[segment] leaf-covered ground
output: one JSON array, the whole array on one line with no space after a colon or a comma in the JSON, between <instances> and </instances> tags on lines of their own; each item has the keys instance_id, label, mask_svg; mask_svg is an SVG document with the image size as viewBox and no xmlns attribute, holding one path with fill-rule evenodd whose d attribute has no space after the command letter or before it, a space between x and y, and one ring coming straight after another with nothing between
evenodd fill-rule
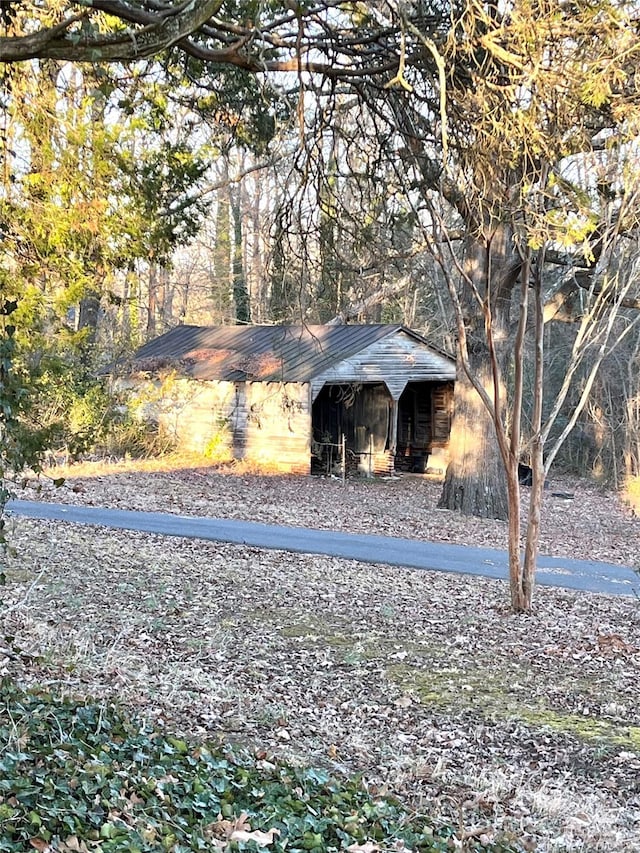
<instances>
[{"instance_id":1,"label":"leaf-covered ground","mask_svg":"<svg viewBox=\"0 0 640 853\"><path fill-rule=\"evenodd\" d=\"M46 853L151 853L155 851L233 853L268 848L271 853L380 853L384 848L418 853L447 853L456 827L435 826L424 816L407 814L403 802L322 769L293 766L267 760L265 756L244 754L177 737L153 727L117 705L57 698L42 690L24 691L4 679L0 685L0 851L10 853L33 849ZM478 838L472 848L485 853L515 853L513 846Z\"/></svg>"},{"instance_id":2,"label":"leaf-covered ground","mask_svg":"<svg viewBox=\"0 0 640 853\"><path fill-rule=\"evenodd\" d=\"M73 695L116 696L160 727L343 773L362 772L368 784L395 792L417 810L453 823L460 833L492 837L503 831L537 850L637 851L640 841L640 601L538 588L534 614L520 618L508 614L506 585L495 581L366 565L332 559L20 519L11 535L17 553L9 562L0 644L0 672ZM504 524L466 519L435 508L439 485L414 477L368 482L226 474L201 468L153 473L99 469L100 477L71 475L64 488L43 496L59 500L393 534L504 546ZM582 484L563 482L552 489L576 495L573 499L547 497L543 551L640 564L640 525L610 493Z\"/></svg>"},{"instance_id":3,"label":"leaf-covered ground","mask_svg":"<svg viewBox=\"0 0 640 853\"><path fill-rule=\"evenodd\" d=\"M53 469L53 476L67 476L64 487L53 489L50 478L32 482L19 497L53 501L239 519L298 526L411 537L433 541L506 548L507 530L504 522L466 517L436 508L442 484L428 477L408 475L376 479L349 479L344 486L339 478L263 476L232 468L227 471L200 467L179 467L184 464L170 458L165 463L167 470L159 470L156 462L117 465L87 464L69 469ZM640 518L627 509L617 495L593 483L557 477L549 481L544 500L540 552L550 555L600 560L640 567ZM523 521L527 510L528 489L523 487Z\"/></svg>"}]
</instances>

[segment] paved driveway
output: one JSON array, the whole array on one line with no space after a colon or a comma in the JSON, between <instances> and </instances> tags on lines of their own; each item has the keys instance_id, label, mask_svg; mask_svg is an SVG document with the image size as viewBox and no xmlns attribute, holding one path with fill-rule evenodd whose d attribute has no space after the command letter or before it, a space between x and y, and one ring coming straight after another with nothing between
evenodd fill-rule
<instances>
[{"instance_id":1,"label":"paved driveway","mask_svg":"<svg viewBox=\"0 0 640 853\"><path fill-rule=\"evenodd\" d=\"M9 502L7 509L11 514L38 519L49 519L166 535L234 543L263 548L332 556L364 562L473 575L499 579L508 579L508 565L506 552L502 550L435 543L398 538L271 525L235 520L173 515L168 513L146 512L14 500ZM632 568L601 562L539 556L537 582L543 585L610 594L640 596L640 577Z\"/></svg>"}]
</instances>

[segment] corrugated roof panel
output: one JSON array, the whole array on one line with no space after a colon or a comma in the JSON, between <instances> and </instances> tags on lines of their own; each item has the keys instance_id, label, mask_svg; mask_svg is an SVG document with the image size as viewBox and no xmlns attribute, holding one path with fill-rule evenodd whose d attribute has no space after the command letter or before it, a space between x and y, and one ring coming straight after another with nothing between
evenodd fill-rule
<instances>
[{"instance_id":1,"label":"corrugated roof panel","mask_svg":"<svg viewBox=\"0 0 640 853\"><path fill-rule=\"evenodd\" d=\"M234 381L256 380L261 381L307 382L319 373L359 352L373 343L402 330L428 347L428 341L400 325L371 324L367 325L256 326L222 326L216 327L178 326L140 348L135 354L132 366L133 370L152 371L178 362L180 367L195 378Z\"/></svg>"}]
</instances>

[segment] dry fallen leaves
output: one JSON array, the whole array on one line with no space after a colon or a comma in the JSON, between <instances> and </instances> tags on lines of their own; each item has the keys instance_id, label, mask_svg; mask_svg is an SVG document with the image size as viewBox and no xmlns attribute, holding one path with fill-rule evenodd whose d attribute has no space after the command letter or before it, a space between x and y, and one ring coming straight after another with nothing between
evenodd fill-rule
<instances>
[{"instance_id":1,"label":"dry fallen leaves","mask_svg":"<svg viewBox=\"0 0 640 853\"><path fill-rule=\"evenodd\" d=\"M262 476L232 467L225 471L210 467L186 467L177 460L168 459L168 470L153 470L153 460L109 466L100 463L52 469L54 477L61 473L66 479L63 488L52 489L50 479L32 480L22 497L71 503L249 520L262 522L409 537L426 540L506 548L507 530L505 522L467 517L436 508L442 485L432 478L402 474L388 479L350 479L344 486L339 479L318 477ZM557 476L549 481L549 489L545 491L541 530L541 554L599 560L640 567L640 517L634 515L617 494L586 481ZM523 520L528 510L528 489L522 488Z\"/></svg>"},{"instance_id":2,"label":"dry fallen leaves","mask_svg":"<svg viewBox=\"0 0 640 853\"><path fill-rule=\"evenodd\" d=\"M369 785L401 794L418 810L449 817L461 832L506 829L544 850L636 851L640 813L639 703L640 607L635 600L539 588L533 615L509 616L505 586L499 582L351 563L335 559L41 522L18 521L12 537L19 553L10 561L5 598L9 607L0 636L14 636L0 666L28 683L45 683L63 690L120 698L158 723L197 735L251 747L268 764L278 756L363 774ZM504 524L467 519L435 509L439 486L418 478L346 483L311 478L232 476L201 469L150 474L123 473L69 481L70 488L50 493L50 499L256 520L503 546ZM557 506L548 498L543 539L546 552L640 563L640 525L611 497L586 484L564 484L577 498ZM214 837L224 846L228 835Z\"/></svg>"},{"instance_id":3,"label":"dry fallen leaves","mask_svg":"<svg viewBox=\"0 0 640 853\"><path fill-rule=\"evenodd\" d=\"M216 848L226 850L231 842L244 842L253 841L260 847L269 847L280 834L280 830L276 828L265 831L251 829L247 814L243 812L234 820L225 819L220 815L217 821L207 826L207 834Z\"/></svg>"},{"instance_id":4,"label":"dry fallen leaves","mask_svg":"<svg viewBox=\"0 0 640 853\"><path fill-rule=\"evenodd\" d=\"M349 853L377 853L380 851L380 847L378 844L368 841L361 844L355 843L351 845L346 848Z\"/></svg>"}]
</instances>

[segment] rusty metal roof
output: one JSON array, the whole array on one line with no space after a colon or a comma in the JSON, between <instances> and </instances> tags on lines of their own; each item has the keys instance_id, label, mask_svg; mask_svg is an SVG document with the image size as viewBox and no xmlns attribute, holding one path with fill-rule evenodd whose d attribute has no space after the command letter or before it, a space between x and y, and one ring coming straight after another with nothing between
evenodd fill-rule
<instances>
[{"instance_id":1,"label":"rusty metal roof","mask_svg":"<svg viewBox=\"0 0 640 853\"><path fill-rule=\"evenodd\" d=\"M135 353L130 367L135 372L149 372L174 367L196 378L206 380L307 382L320 373L363 350L370 345L388 336L402 331L417 341L433 349L423 337L401 325L368 324L364 325L228 326L204 327L188 325L180 325L146 344Z\"/></svg>"}]
</instances>

